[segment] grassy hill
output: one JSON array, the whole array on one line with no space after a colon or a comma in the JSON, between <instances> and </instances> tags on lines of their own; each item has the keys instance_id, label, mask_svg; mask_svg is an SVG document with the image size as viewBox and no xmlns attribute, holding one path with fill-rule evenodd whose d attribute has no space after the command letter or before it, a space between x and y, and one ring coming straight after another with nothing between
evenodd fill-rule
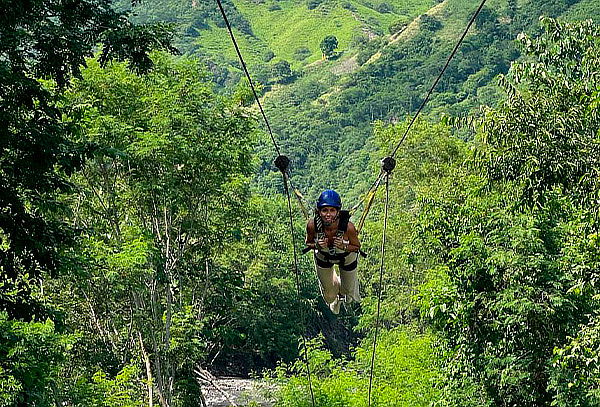
<instances>
[{"instance_id":1,"label":"grassy hill","mask_svg":"<svg viewBox=\"0 0 600 407\"><path fill-rule=\"evenodd\" d=\"M228 0L223 3L245 58L250 66L264 62L268 51L272 52L275 58L288 60L295 70L321 59L320 43L326 35L335 35L339 42L340 51L346 49L358 35L372 36L386 34L390 25L399 21L410 21L436 4L436 0L308 0L304 1L290 0ZM148 0L135 7L137 21L165 21L175 23L180 31L178 45L182 51L202 55L216 61L237 65L237 57L214 0ZM121 8L128 8L128 0L117 0Z\"/></svg>"},{"instance_id":2,"label":"grassy hill","mask_svg":"<svg viewBox=\"0 0 600 407\"><path fill-rule=\"evenodd\" d=\"M359 184L373 172L371 152L375 149L372 137L372 126L375 121L392 122L401 121L414 113L478 4L478 0L303 0L223 0L245 59L256 80L266 86L265 103L272 126L286 153L293 160L295 181L304 190L312 194L325 187L335 187L354 196L362 191ZM541 3L533 0L488 0L486 6L427 106L424 116L439 118L441 114L461 115L476 112L481 104L494 104L500 96L494 82L497 75L508 71L511 61L520 56L514 40L520 31L535 32L540 14L572 20L600 16L600 6L593 0L554 0ZM209 65L218 84L235 85L241 76L236 54L214 0L147 0L135 9L141 21L169 21L177 24L181 33L178 44L182 51L212 61ZM270 174L273 151L267 142L259 151L264 160L260 177L261 187L280 185L276 174ZM326 35L335 35L339 42L338 59L322 60L319 44ZM273 65L280 60L288 61L295 74L283 82L273 78ZM393 23L403 28L391 35L388 29ZM345 174L333 181L330 174Z\"/></svg>"},{"instance_id":3,"label":"grassy hill","mask_svg":"<svg viewBox=\"0 0 600 407\"><path fill-rule=\"evenodd\" d=\"M375 35L386 32L389 25L401 19L409 20L426 11L432 4L432 0L418 0L411 2L394 0L384 4L390 4L389 12L377 12L382 3L373 5L367 2L326 0L311 10L306 3L290 0L258 4L248 0L236 0L235 4L239 11L250 20L255 35L263 41L269 49L273 51L276 57L290 61L293 67L299 67L321 59L320 43L326 35L335 35L339 42L339 49L344 50L348 48L354 37L364 34ZM311 52L305 59L299 60L296 56L301 48L306 48ZM273 6L280 9L272 10Z\"/></svg>"},{"instance_id":4,"label":"grassy hill","mask_svg":"<svg viewBox=\"0 0 600 407\"><path fill-rule=\"evenodd\" d=\"M426 12L438 22L432 27L422 23L422 18L416 18L398 36L383 35L367 42L353 45L340 59L307 66L293 83L275 87L265 97L271 123L295 166L295 182L312 196L325 187L334 187L352 197L365 191L374 171L374 141L372 135L373 123L380 121L387 123L401 121L414 114L479 2L471 0L444 0ZM600 10L600 6L588 1L552 1L542 5L533 1L518 1L514 10L509 9L507 1L489 0L426 107L423 117L437 120L442 114L461 115L477 113L480 105L494 105L500 96L495 80L497 75L508 72L511 61L520 56L515 40L520 31L536 32L540 15L578 19L589 17ZM264 155L266 161L272 154L267 146ZM347 65L352 69L338 69Z\"/></svg>"}]
</instances>

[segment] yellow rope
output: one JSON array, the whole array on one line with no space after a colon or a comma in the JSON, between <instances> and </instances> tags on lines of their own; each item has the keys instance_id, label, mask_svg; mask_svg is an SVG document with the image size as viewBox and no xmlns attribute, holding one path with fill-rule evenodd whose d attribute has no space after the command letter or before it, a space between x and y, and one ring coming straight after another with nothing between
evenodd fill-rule
<instances>
[{"instance_id":1,"label":"yellow rope","mask_svg":"<svg viewBox=\"0 0 600 407\"><path fill-rule=\"evenodd\" d=\"M296 197L300 207L303 213L306 220L310 219L310 213L305 204L304 203L305 199L298 189L294 188L293 192Z\"/></svg>"},{"instance_id":2,"label":"yellow rope","mask_svg":"<svg viewBox=\"0 0 600 407\"><path fill-rule=\"evenodd\" d=\"M368 193L366 199L365 197L366 204L360 219L356 227L358 235L361 231L363 227L368 213L371 207L375 197L377 190L378 189L373 189Z\"/></svg>"}]
</instances>

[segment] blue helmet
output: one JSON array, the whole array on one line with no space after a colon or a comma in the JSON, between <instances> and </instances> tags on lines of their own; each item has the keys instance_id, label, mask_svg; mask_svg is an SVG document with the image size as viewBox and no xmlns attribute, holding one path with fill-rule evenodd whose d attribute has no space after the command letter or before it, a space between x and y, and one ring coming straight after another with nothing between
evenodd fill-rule
<instances>
[{"instance_id":1,"label":"blue helmet","mask_svg":"<svg viewBox=\"0 0 600 407\"><path fill-rule=\"evenodd\" d=\"M342 206L341 197L337 192L333 190L325 190L318 199L317 204L317 208L320 209L324 207L329 206L334 207L340 210Z\"/></svg>"}]
</instances>

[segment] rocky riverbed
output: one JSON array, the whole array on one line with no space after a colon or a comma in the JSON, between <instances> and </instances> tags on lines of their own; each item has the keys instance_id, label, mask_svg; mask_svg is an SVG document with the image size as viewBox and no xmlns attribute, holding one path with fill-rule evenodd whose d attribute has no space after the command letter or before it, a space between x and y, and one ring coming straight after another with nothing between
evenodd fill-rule
<instances>
[{"instance_id":1,"label":"rocky riverbed","mask_svg":"<svg viewBox=\"0 0 600 407\"><path fill-rule=\"evenodd\" d=\"M264 383L259 380L235 377L218 377L214 379L212 384L205 383L202 388L208 407L246 406L249 404L254 407L273 407L273 401L269 399L269 389Z\"/></svg>"}]
</instances>

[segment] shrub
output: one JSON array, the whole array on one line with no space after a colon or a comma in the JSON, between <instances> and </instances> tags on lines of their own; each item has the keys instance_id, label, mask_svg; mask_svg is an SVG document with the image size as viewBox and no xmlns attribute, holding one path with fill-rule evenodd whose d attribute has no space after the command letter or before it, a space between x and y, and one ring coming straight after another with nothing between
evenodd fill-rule
<instances>
[{"instance_id":1,"label":"shrub","mask_svg":"<svg viewBox=\"0 0 600 407\"><path fill-rule=\"evenodd\" d=\"M307 8L310 10L317 8L323 1L324 0L308 0L307 3Z\"/></svg>"},{"instance_id":2,"label":"shrub","mask_svg":"<svg viewBox=\"0 0 600 407\"><path fill-rule=\"evenodd\" d=\"M428 406L437 400L439 391L432 386L433 381L440 377L436 364L436 358L433 351L433 338L426 334L417 334L410 328L403 327L388 331L382 332L377 347L377 355L374 373L376 384L373 388L372 399L374 407L403 407ZM361 407L366 405L369 383L368 375L371 355L371 340L367 339L364 344L356 350L356 361L347 361L333 358L330 352L324 349L318 339L309 342L308 347L316 405L326 407L334 406ZM275 371L274 378L280 385L276 393L277 401L283 406L292 407L311 406L311 401L307 391L306 367L300 359L293 366L281 365ZM292 377L286 376L288 371L292 372Z\"/></svg>"},{"instance_id":3,"label":"shrub","mask_svg":"<svg viewBox=\"0 0 600 407\"><path fill-rule=\"evenodd\" d=\"M342 4L342 6L343 8L350 11L355 12L357 11L357 9L353 4L349 2L346 2Z\"/></svg>"},{"instance_id":4,"label":"shrub","mask_svg":"<svg viewBox=\"0 0 600 407\"><path fill-rule=\"evenodd\" d=\"M263 54L262 59L264 62L268 62L272 60L275 56L274 52L270 50L268 50Z\"/></svg>"},{"instance_id":5,"label":"shrub","mask_svg":"<svg viewBox=\"0 0 600 407\"><path fill-rule=\"evenodd\" d=\"M311 55L311 51L306 47L300 47L300 48L295 49L293 58L296 60L301 61L305 59L309 56Z\"/></svg>"},{"instance_id":6,"label":"shrub","mask_svg":"<svg viewBox=\"0 0 600 407\"><path fill-rule=\"evenodd\" d=\"M282 60L277 62L272 65L272 75L276 82L281 83L287 83L293 79L293 74L289 62L285 60Z\"/></svg>"},{"instance_id":7,"label":"shrub","mask_svg":"<svg viewBox=\"0 0 600 407\"><path fill-rule=\"evenodd\" d=\"M389 25L388 29L389 35L393 35L399 32L404 29L407 25L409 21L409 19L405 17L395 21L391 24Z\"/></svg>"},{"instance_id":8,"label":"shrub","mask_svg":"<svg viewBox=\"0 0 600 407\"><path fill-rule=\"evenodd\" d=\"M376 10L380 13L384 14L391 13L393 12L393 8L390 4L386 2L383 2L378 5Z\"/></svg>"},{"instance_id":9,"label":"shrub","mask_svg":"<svg viewBox=\"0 0 600 407\"><path fill-rule=\"evenodd\" d=\"M442 26L441 22L436 18L432 16L426 14L422 14L420 18L419 23L420 28L423 30L431 31L435 31L441 28Z\"/></svg>"},{"instance_id":10,"label":"shrub","mask_svg":"<svg viewBox=\"0 0 600 407\"><path fill-rule=\"evenodd\" d=\"M368 45L370 41L368 36L362 33L360 34L356 34L351 38L349 46L354 47L363 48Z\"/></svg>"}]
</instances>

